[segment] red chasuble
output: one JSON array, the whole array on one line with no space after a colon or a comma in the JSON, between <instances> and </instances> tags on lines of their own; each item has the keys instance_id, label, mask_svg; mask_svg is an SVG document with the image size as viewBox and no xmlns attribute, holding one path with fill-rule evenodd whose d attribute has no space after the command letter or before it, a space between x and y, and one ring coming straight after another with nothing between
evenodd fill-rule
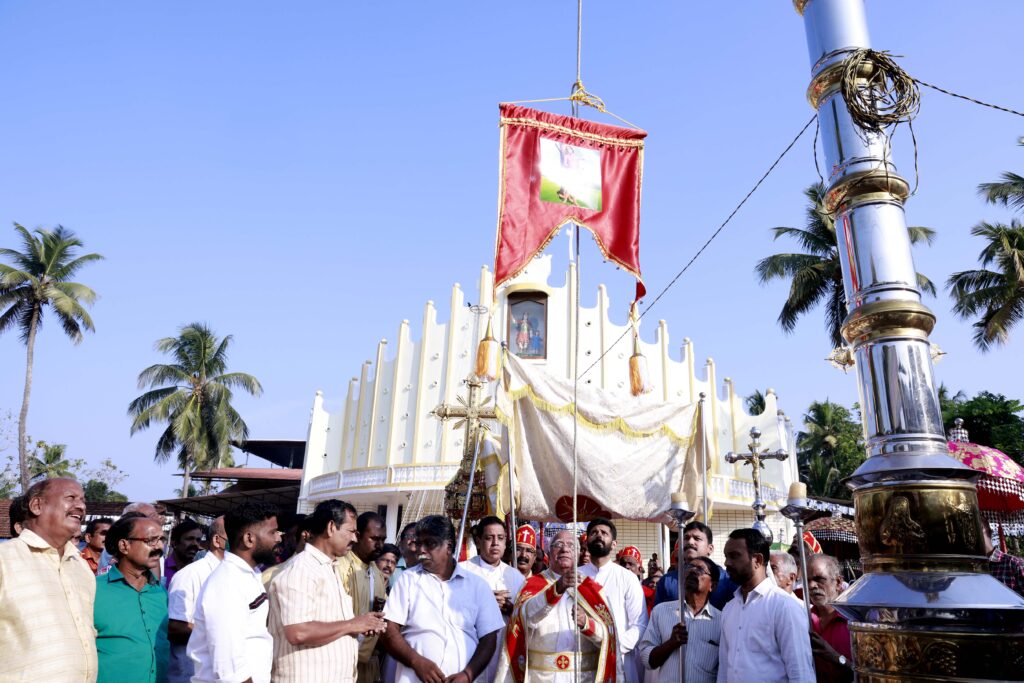
<instances>
[{"instance_id":1,"label":"red chasuble","mask_svg":"<svg viewBox=\"0 0 1024 683\"><path fill-rule=\"evenodd\" d=\"M549 570L527 580L519 594L507 628L502 656L507 658L508 670L515 683L524 683L527 679L527 668L528 634L521 608L531 599L558 601L553 591L558 576ZM617 644L613 617L601 593L601 585L587 576L578 587L580 608L592 619L599 621L604 625L607 635L599 647L598 664L594 679L596 683L614 683L617 679Z\"/></svg>"},{"instance_id":2,"label":"red chasuble","mask_svg":"<svg viewBox=\"0 0 1024 683\"><path fill-rule=\"evenodd\" d=\"M540 251L555 237L562 226L571 222L590 230L605 257L637 278L636 298L640 299L646 291L641 278L639 258L639 227L644 131L602 124L508 104L500 104L501 168L498 231L495 265L495 288L519 274Z\"/></svg>"}]
</instances>

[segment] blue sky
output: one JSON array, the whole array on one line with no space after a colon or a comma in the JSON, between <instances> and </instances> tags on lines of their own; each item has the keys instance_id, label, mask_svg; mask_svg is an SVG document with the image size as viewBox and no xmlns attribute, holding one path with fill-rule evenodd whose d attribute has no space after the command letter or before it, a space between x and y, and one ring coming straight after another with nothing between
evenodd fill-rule
<instances>
[{"instance_id":1,"label":"blue sky","mask_svg":"<svg viewBox=\"0 0 1024 683\"><path fill-rule=\"evenodd\" d=\"M0 5L0 245L14 246L13 220L30 227L64 224L107 259L80 275L102 295L92 312L98 329L76 348L50 323L38 341L29 431L92 463L109 456L131 475L120 488L140 500L167 497L178 481L170 467L151 462L158 429L130 438L125 406L135 397L137 372L160 359L152 344L190 321L206 321L220 334L234 334L231 368L256 374L266 389L262 398L237 400L254 438L304 438L314 391L324 389L330 409L337 409L347 382L383 337L393 338L402 319L419 320L425 300L446 301L451 282L463 282L472 298L479 267L493 259L498 101L566 96L575 76L575 1L413 3L269 2L90 3L7 0ZM648 130L640 255L649 290L656 293L692 255L813 113L804 98L809 72L802 22L787 0L729 3L586 1L584 13L583 80L615 112ZM855 380L820 361L830 350L819 313L785 336L775 323L786 287L758 285L752 269L758 258L792 247L771 241L770 226L803 224L803 188L816 179L808 133L711 247L650 314L644 338L652 339L657 318L668 320L674 347L687 335L743 393L774 386L786 411L798 419L812 399L856 400ZM908 222L938 230L936 245L916 252L917 268L940 284L954 271L973 268L982 245L968 233L979 220L1008 220L1009 212L981 202L975 186L1024 165L1024 120L927 91L916 123L922 185L907 207ZM898 54L909 73L947 88L1021 110L1024 106L1015 64L1024 7L1019 1L868 0L873 46ZM969 324L954 320L944 294L926 301L940 317L933 339L948 353L936 373L951 388L1022 396L1021 329L1005 348L981 355L971 347ZM0 412L19 410L25 358L15 334L0 337ZM583 288L592 304L597 283L606 282L624 314L631 285L625 275L599 263L597 249L585 243ZM914 177L911 139L904 127L896 134L896 162L905 177ZM552 247L564 261L564 240Z\"/></svg>"}]
</instances>

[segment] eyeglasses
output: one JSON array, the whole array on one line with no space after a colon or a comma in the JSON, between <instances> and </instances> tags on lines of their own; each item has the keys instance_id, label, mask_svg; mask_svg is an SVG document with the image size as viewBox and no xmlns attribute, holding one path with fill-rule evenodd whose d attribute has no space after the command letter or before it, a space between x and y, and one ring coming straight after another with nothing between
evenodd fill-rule
<instances>
[{"instance_id":1,"label":"eyeglasses","mask_svg":"<svg viewBox=\"0 0 1024 683\"><path fill-rule=\"evenodd\" d=\"M711 575L706 569L692 565L685 565L684 568L684 574L694 574L699 576L706 575Z\"/></svg>"},{"instance_id":2,"label":"eyeglasses","mask_svg":"<svg viewBox=\"0 0 1024 683\"><path fill-rule=\"evenodd\" d=\"M151 547L156 547L162 545L164 541L163 537L156 536L158 537L143 538L133 537L127 537L126 540L134 542L134 541L141 542Z\"/></svg>"},{"instance_id":3,"label":"eyeglasses","mask_svg":"<svg viewBox=\"0 0 1024 683\"><path fill-rule=\"evenodd\" d=\"M558 541L551 543L550 547L552 550L567 549L571 549L575 547L577 543L571 542Z\"/></svg>"},{"instance_id":4,"label":"eyeglasses","mask_svg":"<svg viewBox=\"0 0 1024 683\"><path fill-rule=\"evenodd\" d=\"M444 540L430 537L425 537L417 543L419 547L429 551L435 550L445 542Z\"/></svg>"}]
</instances>

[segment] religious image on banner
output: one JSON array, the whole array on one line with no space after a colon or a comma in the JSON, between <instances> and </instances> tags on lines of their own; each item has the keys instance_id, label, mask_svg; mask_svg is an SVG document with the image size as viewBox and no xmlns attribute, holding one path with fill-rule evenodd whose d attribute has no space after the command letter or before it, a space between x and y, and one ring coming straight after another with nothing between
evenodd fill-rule
<instances>
[{"instance_id":1,"label":"religious image on banner","mask_svg":"<svg viewBox=\"0 0 1024 683\"><path fill-rule=\"evenodd\" d=\"M602 207L601 168L601 155L599 150L580 147L541 136L539 140L540 148L540 196L542 200L575 206L600 211Z\"/></svg>"},{"instance_id":2,"label":"religious image on banner","mask_svg":"<svg viewBox=\"0 0 1024 683\"><path fill-rule=\"evenodd\" d=\"M558 115L506 103L499 106L501 132L499 210L495 262L495 290L522 272L534 257L539 254L566 224L573 223L590 231L604 257L636 277L636 300L646 293L641 277L639 257L639 222L645 131L597 123L583 119ZM517 355L527 357L517 348Z\"/></svg>"}]
</instances>

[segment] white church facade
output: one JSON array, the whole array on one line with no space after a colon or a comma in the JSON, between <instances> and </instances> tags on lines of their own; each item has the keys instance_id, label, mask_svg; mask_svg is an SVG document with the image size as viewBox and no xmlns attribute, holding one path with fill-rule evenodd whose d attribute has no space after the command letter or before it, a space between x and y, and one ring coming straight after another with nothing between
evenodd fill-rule
<instances>
[{"instance_id":1,"label":"white church facade","mask_svg":"<svg viewBox=\"0 0 1024 683\"><path fill-rule=\"evenodd\" d=\"M328 412L320 390L313 400L298 509L307 513L319 501L336 497L353 503L359 511L378 510L385 516L389 541L406 522L443 510L443 489L456 473L464 452L464 432L431 413L440 404L455 405L467 392L463 381L474 369L477 345L485 330L488 315L478 307L468 307L462 288L456 283L451 290L449 321L439 322L434 302L426 302L418 340L414 340L409 321L401 321L394 344L382 339L374 359L365 361L358 376L352 378L337 412ZM707 490L713 503L711 522L718 560L728 531L752 524L754 491L750 466L725 463L726 452L747 452L751 427L760 429L762 448L790 452L787 461L766 461L762 476L762 491L775 541L790 542L793 526L779 514L791 483L798 478L792 423L779 409L775 393L766 391L764 413L749 416L731 378L718 379L718 370L711 357L698 364L693 341L684 337L677 357L671 344L667 323L661 320L653 343L640 342L655 392L662 400L690 404L705 394L710 467ZM526 362L540 364L550 373L571 378L576 310L576 270L571 263L561 285L551 285L551 256L538 257L513 281L499 290L493 314L493 335ZM596 363L581 381L612 392L629 395L628 360L633 351L629 337L612 346L628 329L609 320L609 302L604 285L598 287L596 306L579 308L579 360L581 371ZM663 559L668 549L668 529L656 523L620 520L620 542L639 546L646 561L654 551ZM487 267L482 269L475 301L492 302L493 277ZM496 387L491 382L486 391L493 396Z\"/></svg>"}]
</instances>

